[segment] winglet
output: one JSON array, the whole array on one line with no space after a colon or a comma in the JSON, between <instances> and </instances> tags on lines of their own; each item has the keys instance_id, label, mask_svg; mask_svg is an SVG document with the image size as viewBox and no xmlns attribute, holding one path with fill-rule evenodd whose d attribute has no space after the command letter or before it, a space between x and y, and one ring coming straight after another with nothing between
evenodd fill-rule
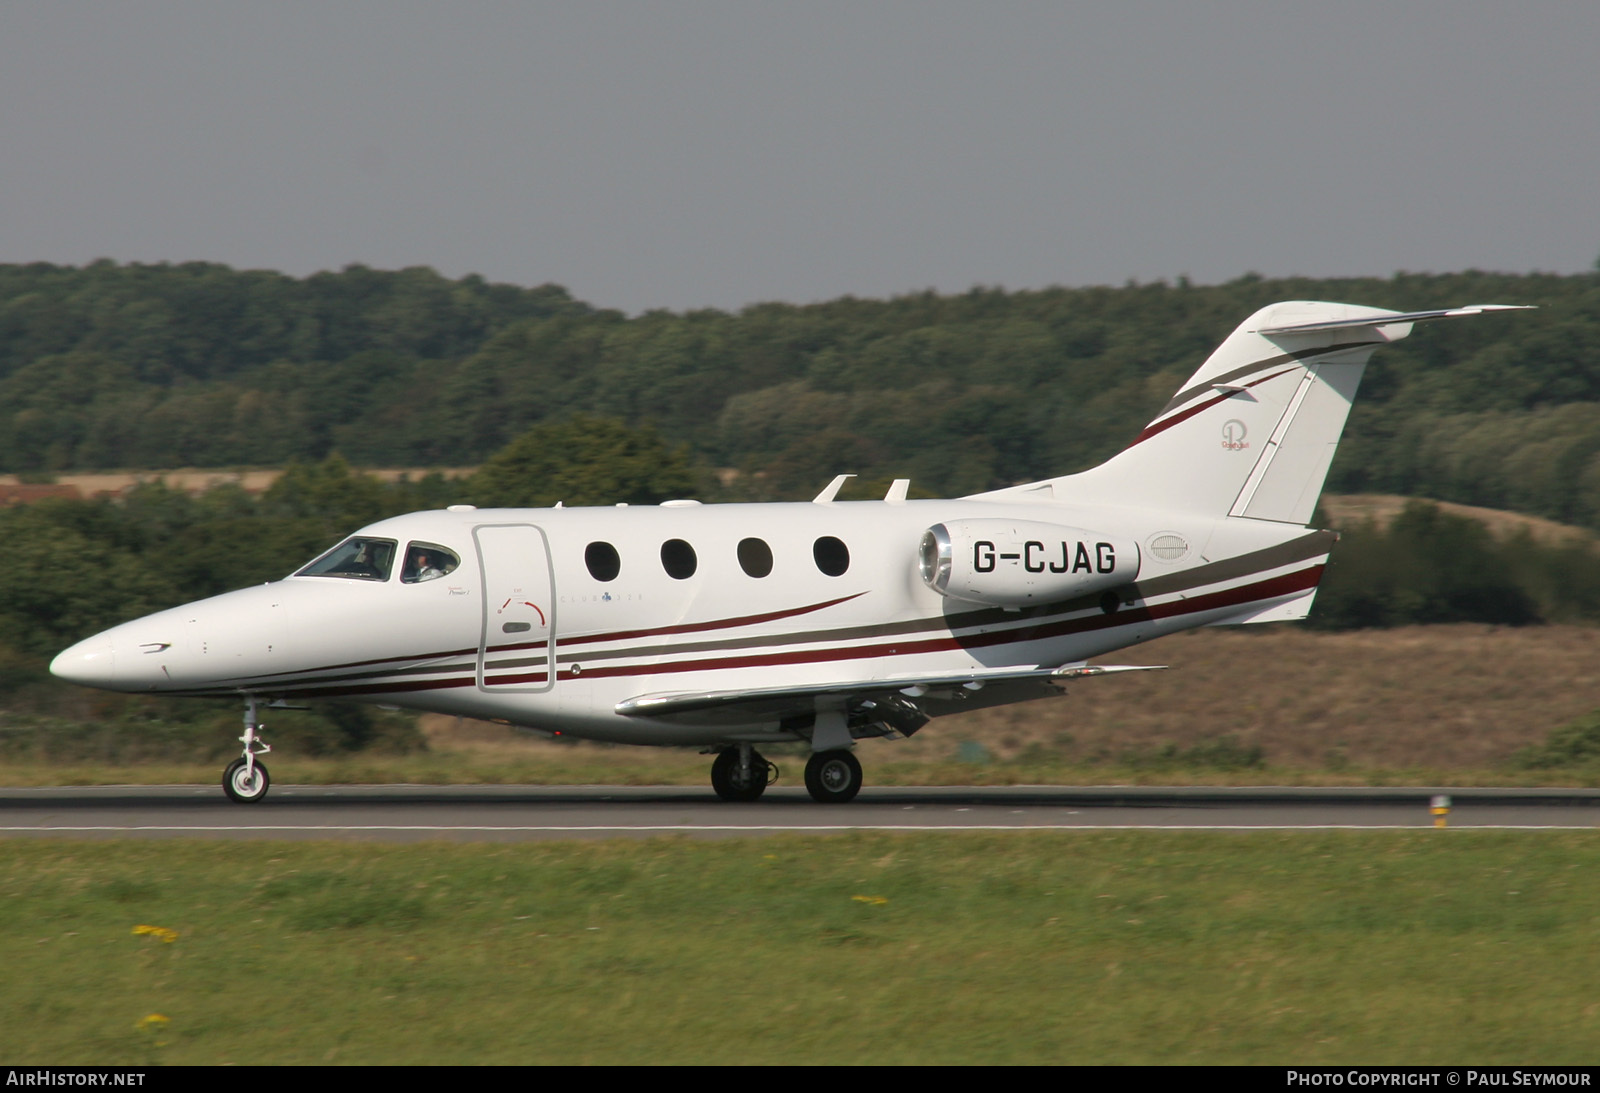
<instances>
[{"instance_id":1,"label":"winglet","mask_svg":"<svg viewBox=\"0 0 1600 1093\"><path fill-rule=\"evenodd\" d=\"M832 502L848 479L855 477L855 474L842 474L837 476L813 499L813 503L828 503Z\"/></svg>"}]
</instances>

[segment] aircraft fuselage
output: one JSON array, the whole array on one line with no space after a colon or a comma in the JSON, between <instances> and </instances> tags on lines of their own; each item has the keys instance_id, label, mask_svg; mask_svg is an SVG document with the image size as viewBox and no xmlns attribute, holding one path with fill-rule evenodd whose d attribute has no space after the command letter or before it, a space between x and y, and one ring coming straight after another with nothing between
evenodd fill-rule
<instances>
[{"instance_id":1,"label":"aircraft fuselage","mask_svg":"<svg viewBox=\"0 0 1600 1093\"><path fill-rule=\"evenodd\" d=\"M57 675L110 690L182 695L253 693L268 699L346 698L482 718L602 740L667 745L796 738L779 717L744 708L663 719L618 713L617 705L646 694L794 687L837 680L880 681L1058 667L1173 631L1248 615L1310 596L1328 546L1314 532L1245 520L1175 519L1133 509L1078 510L972 501L877 502L426 511L377 522L352 538L393 543L393 560L420 544L448 549L459 563L445 576L407 583L395 563L385 577L299 575L160 612L113 628L63 652L52 666ZM930 526L961 522L1039 530L1035 538L974 540L967 560L975 572L1105 580L1112 563L1115 605L1102 593L1025 606L994 605L941 595L919 573L919 543ZM1261 555L1241 572L1207 575L1207 553ZM1183 556L1164 560L1147 543L1159 535L1184 543ZM589 553L615 551L615 576L589 565ZM972 688L953 707L987 704Z\"/></svg>"}]
</instances>

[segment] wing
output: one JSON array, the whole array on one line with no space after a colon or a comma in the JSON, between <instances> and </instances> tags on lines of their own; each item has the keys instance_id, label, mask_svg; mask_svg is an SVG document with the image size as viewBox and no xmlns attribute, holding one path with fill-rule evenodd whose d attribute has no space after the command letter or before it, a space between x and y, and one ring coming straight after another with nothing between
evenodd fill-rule
<instances>
[{"instance_id":1,"label":"wing","mask_svg":"<svg viewBox=\"0 0 1600 1093\"><path fill-rule=\"evenodd\" d=\"M908 736L936 715L1060 694L1066 682L1114 673L1159 670L1166 666L1130 665L1091 665L1079 663L1055 668L978 670L952 674L910 674L874 679L733 690L651 693L630 698L616 705L617 714L687 722L736 725L784 721L813 715L821 708L845 709L852 723L879 722Z\"/></svg>"}]
</instances>

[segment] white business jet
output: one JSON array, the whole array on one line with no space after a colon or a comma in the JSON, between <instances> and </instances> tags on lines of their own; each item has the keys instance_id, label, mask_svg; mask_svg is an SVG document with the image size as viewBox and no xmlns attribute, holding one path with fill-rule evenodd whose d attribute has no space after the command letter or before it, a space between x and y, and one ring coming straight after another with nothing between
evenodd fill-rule
<instances>
[{"instance_id":1,"label":"white business jet","mask_svg":"<svg viewBox=\"0 0 1600 1093\"><path fill-rule=\"evenodd\" d=\"M910 735L941 714L1053 695L1068 681L1136 668L1087 664L1089 658L1186 628L1305 618L1336 535L1307 527L1368 358L1375 348L1408 335L1416 322L1514 309L1500 304L1411 313L1318 302L1286 302L1263 308L1232 333L1125 450L1094 470L951 500L907 500L907 480L897 480L881 501L837 502L842 475L809 503L711 505L685 500L617 508L479 509L463 505L384 520L365 528L284 579L164 611L107 630L59 654L50 670L66 680L117 691L244 698L243 754L226 769L222 786L234 801L261 801L270 786L259 714L264 707L332 697L473 717L594 740L708 749L714 792L731 801L758 799L777 773L756 748L785 741L809 745L804 784L818 802L849 802L863 785L855 740Z\"/></svg>"}]
</instances>

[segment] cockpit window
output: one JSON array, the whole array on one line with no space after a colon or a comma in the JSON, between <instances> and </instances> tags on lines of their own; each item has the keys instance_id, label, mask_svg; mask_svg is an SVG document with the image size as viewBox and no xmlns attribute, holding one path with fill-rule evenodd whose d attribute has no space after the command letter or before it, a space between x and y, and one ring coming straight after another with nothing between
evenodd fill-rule
<instances>
[{"instance_id":1,"label":"cockpit window","mask_svg":"<svg viewBox=\"0 0 1600 1093\"><path fill-rule=\"evenodd\" d=\"M411 542L407 548L405 559L401 572L402 583L419 583L439 578L455 570L459 564L459 556L452 551L436 544L421 542Z\"/></svg>"},{"instance_id":2,"label":"cockpit window","mask_svg":"<svg viewBox=\"0 0 1600 1093\"><path fill-rule=\"evenodd\" d=\"M397 544L395 540L356 537L345 541L298 571L295 576L315 576L384 581L390 577Z\"/></svg>"}]
</instances>

